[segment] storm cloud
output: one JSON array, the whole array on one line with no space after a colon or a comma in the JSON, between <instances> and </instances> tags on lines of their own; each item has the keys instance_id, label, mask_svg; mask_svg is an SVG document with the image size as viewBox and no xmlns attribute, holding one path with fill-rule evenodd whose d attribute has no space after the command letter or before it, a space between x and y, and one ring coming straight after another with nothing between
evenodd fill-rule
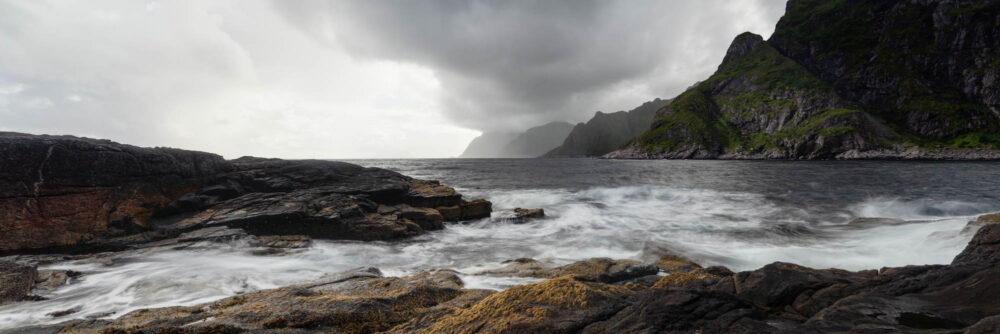
<instances>
[{"instance_id":1,"label":"storm cloud","mask_svg":"<svg viewBox=\"0 0 1000 334\"><path fill-rule=\"evenodd\" d=\"M449 0L445 1L316 1L278 2L278 7L288 19L316 38L340 45L357 57L413 62L432 68L444 87L443 107L447 117L462 126L480 130L519 130L549 121L564 120L578 121L597 110L612 111L632 107L656 97L668 98L711 73L721 60L730 40L740 32L749 31L769 35L784 9L784 1L768 0L736 1L467 1Z\"/></svg>"},{"instance_id":2,"label":"storm cloud","mask_svg":"<svg viewBox=\"0 0 1000 334\"><path fill-rule=\"evenodd\" d=\"M743 30L769 35L785 7L783 0L709 1L272 1L263 0L157 1L110 0L82 1L0 1L0 108L0 131L84 135L146 146L169 146L217 152L231 158L246 155L300 158L456 157L480 131L521 130L550 121L584 121L595 112L627 109L656 97L671 97L715 70L732 38Z\"/></svg>"}]
</instances>

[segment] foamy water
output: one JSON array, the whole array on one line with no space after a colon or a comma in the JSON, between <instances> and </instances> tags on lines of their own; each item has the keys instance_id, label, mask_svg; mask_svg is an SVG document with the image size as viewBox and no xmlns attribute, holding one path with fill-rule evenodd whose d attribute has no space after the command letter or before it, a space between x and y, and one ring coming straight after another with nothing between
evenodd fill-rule
<instances>
[{"instance_id":1,"label":"foamy water","mask_svg":"<svg viewBox=\"0 0 1000 334\"><path fill-rule=\"evenodd\" d=\"M993 196L1000 188L995 164L912 164L858 163L829 166L822 163L782 164L715 162L627 162L585 160L492 160L367 161L362 164L393 168L416 177L440 179L468 194L490 198L496 209L544 207L549 217L518 225L485 219L465 224L451 224L445 229L401 242L352 242L319 240L309 249L283 256L254 256L238 244L203 244L197 250L167 251L130 256L56 263L41 269L69 269L85 273L71 284L43 296L49 300L0 305L0 329L57 322L90 316L113 318L139 308L197 304L240 293L309 281L326 273L366 266L380 267L387 275L403 275L423 269L450 268L460 272L467 287L501 289L538 280L474 275L480 270L502 266L503 260L530 257L558 265L592 257L649 259L657 248L669 248L706 265L725 265L734 270L750 270L778 260L820 268L834 267L855 270L904 265L949 263L973 235L962 231L969 220L982 213L1000 210L1000 205ZM74 308L79 311L59 319L45 314ZM883 218L862 223L850 223L859 218Z\"/></svg>"}]
</instances>

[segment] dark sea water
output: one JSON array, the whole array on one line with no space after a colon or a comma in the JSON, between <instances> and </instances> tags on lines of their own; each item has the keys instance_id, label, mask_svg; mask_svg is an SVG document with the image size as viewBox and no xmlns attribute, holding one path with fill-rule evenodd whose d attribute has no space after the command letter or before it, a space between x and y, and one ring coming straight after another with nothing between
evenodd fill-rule
<instances>
[{"instance_id":1,"label":"dark sea water","mask_svg":"<svg viewBox=\"0 0 1000 334\"><path fill-rule=\"evenodd\" d=\"M834 267L855 270L892 266L947 263L962 250L974 232L964 228L978 214L1000 211L1000 162L839 162L701 161L630 161L587 159L442 159L438 160L357 160L352 163L390 169L416 178L440 180L471 198L488 198L499 211L516 207L543 208L549 217L520 225L488 219L458 224L405 241L381 242L317 241L311 249L285 256L253 256L236 244L209 244L199 249L136 254L117 261L78 260L45 266L85 272L79 280L47 295L48 301L17 303L0 307L0 329L67 320L48 317L44 314L79 307L70 318L112 312L112 318L138 308L195 304L245 292L307 281L323 274L364 266L376 266L389 275L404 275L421 269L448 268L459 270L468 288L502 288L535 280L477 275L478 271L501 266L504 260L528 257L558 265L592 257L652 260L667 250L680 253L704 265L725 265L734 270L753 269L778 260L821 268Z\"/></svg>"}]
</instances>

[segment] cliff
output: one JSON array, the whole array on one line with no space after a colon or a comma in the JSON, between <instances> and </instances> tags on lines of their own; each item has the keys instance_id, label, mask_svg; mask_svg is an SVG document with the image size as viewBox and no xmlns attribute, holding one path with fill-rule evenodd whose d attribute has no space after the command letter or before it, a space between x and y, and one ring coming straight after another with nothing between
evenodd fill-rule
<instances>
[{"instance_id":1,"label":"cliff","mask_svg":"<svg viewBox=\"0 0 1000 334\"><path fill-rule=\"evenodd\" d=\"M649 130L624 147L606 156L617 158L837 159L873 158L922 159L1000 159L1000 107L998 103L1000 66L1000 5L993 1L863 1L847 0L831 1L791 0L769 41L748 32L735 38L722 64L711 77L687 90L660 111Z\"/></svg>"},{"instance_id":2,"label":"cliff","mask_svg":"<svg viewBox=\"0 0 1000 334\"><path fill-rule=\"evenodd\" d=\"M589 120L585 123L580 123L576 125L560 146L546 153L544 157L567 157L600 156L610 152L620 147L649 129L657 110L668 104L670 100L657 99L645 103L628 112L622 111L611 113L598 112Z\"/></svg>"}]
</instances>

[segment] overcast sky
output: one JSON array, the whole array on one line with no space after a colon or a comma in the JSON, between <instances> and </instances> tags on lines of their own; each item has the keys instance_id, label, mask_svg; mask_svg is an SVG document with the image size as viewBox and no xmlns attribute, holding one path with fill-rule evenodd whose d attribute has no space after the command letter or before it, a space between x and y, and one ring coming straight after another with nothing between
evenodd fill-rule
<instances>
[{"instance_id":1,"label":"overcast sky","mask_svg":"<svg viewBox=\"0 0 1000 334\"><path fill-rule=\"evenodd\" d=\"M223 1L0 1L0 131L75 135L102 138L143 146L167 146L215 152L231 158L247 155L289 158L396 158L457 156L482 131L518 130L556 120L578 122L588 120L595 111L627 110L655 97L670 98L714 72L732 38L746 30L769 37L784 8L784 0L594 1Z\"/></svg>"}]
</instances>

